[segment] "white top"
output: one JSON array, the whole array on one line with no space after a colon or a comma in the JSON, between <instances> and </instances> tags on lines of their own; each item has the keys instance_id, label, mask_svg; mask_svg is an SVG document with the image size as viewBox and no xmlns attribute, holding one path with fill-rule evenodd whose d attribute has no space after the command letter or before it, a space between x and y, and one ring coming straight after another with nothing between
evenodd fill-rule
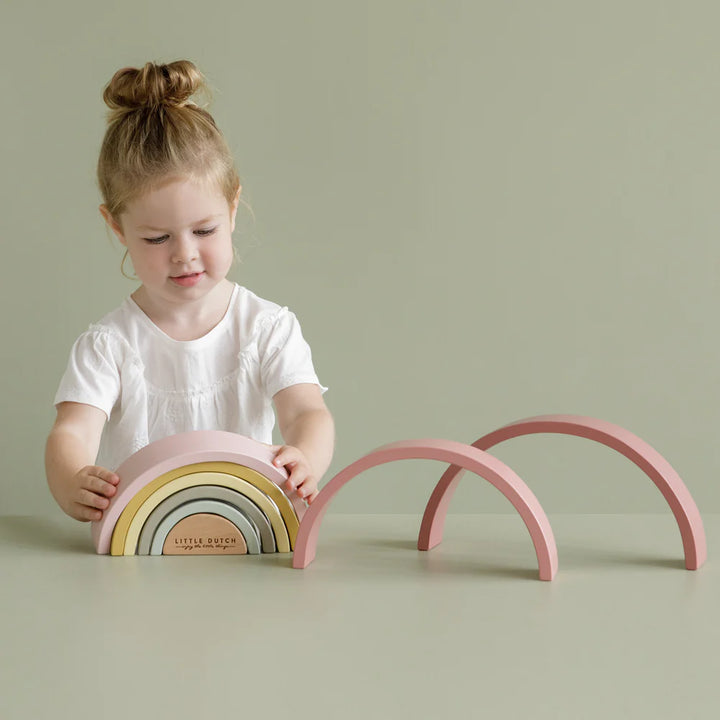
<instances>
[{"instance_id":1,"label":"white top","mask_svg":"<svg viewBox=\"0 0 720 720\"><path fill-rule=\"evenodd\" d=\"M129 456L151 442L178 433L193 430L224 430L237 433L270 444L275 420L271 398L282 389L302 382L320 385L313 366L310 347L304 339L297 318L286 308L261 298L236 283L225 315L218 325L201 338L188 341L176 341L156 326L130 297L79 337L73 345L68 365L54 400L55 404L70 401L92 405L103 410L108 418L101 441L97 463L113 470Z\"/></svg>"}]
</instances>

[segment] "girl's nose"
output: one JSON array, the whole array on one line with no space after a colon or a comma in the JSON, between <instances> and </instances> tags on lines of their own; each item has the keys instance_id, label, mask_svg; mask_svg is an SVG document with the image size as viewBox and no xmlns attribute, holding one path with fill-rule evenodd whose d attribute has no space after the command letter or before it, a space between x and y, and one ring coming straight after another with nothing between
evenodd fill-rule
<instances>
[{"instance_id":1,"label":"girl's nose","mask_svg":"<svg viewBox=\"0 0 720 720\"><path fill-rule=\"evenodd\" d=\"M175 244L172 258L173 262L180 263L188 263L198 258L197 246L193 239L180 237Z\"/></svg>"}]
</instances>

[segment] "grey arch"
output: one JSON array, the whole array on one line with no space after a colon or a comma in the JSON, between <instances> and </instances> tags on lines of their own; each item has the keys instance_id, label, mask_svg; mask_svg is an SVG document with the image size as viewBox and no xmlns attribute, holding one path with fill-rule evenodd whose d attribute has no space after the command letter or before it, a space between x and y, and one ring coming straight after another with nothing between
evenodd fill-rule
<instances>
[{"instance_id":1,"label":"grey arch","mask_svg":"<svg viewBox=\"0 0 720 720\"><path fill-rule=\"evenodd\" d=\"M234 506L221 501L210 499L205 499L188 502L178 507L163 518L158 526L153 538L150 550L150 555L161 555L166 538L174 526L186 517L200 513L208 513L224 517L236 526L245 539L248 554L261 554L260 540L255 528L248 518Z\"/></svg>"},{"instance_id":2,"label":"grey arch","mask_svg":"<svg viewBox=\"0 0 720 720\"><path fill-rule=\"evenodd\" d=\"M161 520L176 508L190 501L209 499L216 499L237 507L251 522L260 538L263 553L272 553L276 552L275 536L270 522L265 514L254 502L244 495L232 489L214 485L198 485L177 492L171 495L159 504L152 512L144 524L139 537L137 555L149 555L153 537Z\"/></svg>"}]
</instances>

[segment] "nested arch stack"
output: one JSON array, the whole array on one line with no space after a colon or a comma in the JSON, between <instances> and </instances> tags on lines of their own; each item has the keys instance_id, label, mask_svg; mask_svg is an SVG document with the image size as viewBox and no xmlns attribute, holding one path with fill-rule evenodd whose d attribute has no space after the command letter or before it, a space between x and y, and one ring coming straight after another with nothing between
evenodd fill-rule
<instances>
[{"instance_id":1,"label":"nested arch stack","mask_svg":"<svg viewBox=\"0 0 720 720\"><path fill-rule=\"evenodd\" d=\"M287 473L271 464L274 454L270 447L240 435L219 431L194 431L176 435L151 443L127 459L116 471L121 479L116 493L100 521L92 525L93 538L97 553L116 555L204 554L256 554L274 552L292 552L306 504L296 493L284 490Z\"/></svg>"}]
</instances>

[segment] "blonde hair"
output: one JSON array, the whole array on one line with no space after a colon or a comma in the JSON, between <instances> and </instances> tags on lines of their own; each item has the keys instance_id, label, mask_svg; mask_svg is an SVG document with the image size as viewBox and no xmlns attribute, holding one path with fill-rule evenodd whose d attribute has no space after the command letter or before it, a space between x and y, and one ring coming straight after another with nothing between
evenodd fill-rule
<instances>
[{"instance_id":1,"label":"blonde hair","mask_svg":"<svg viewBox=\"0 0 720 720\"><path fill-rule=\"evenodd\" d=\"M97 169L99 188L108 211L117 221L129 202L169 178L182 177L211 183L220 190L231 207L240 186L240 180L226 141L209 113L189 99L198 92L210 93L204 78L192 61L180 60L164 65L147 62L143 68L124 68L116 72L104 90L103 99L110 109L107 120L108 124L100 152Z\"/></svg>"}]
</instances>

